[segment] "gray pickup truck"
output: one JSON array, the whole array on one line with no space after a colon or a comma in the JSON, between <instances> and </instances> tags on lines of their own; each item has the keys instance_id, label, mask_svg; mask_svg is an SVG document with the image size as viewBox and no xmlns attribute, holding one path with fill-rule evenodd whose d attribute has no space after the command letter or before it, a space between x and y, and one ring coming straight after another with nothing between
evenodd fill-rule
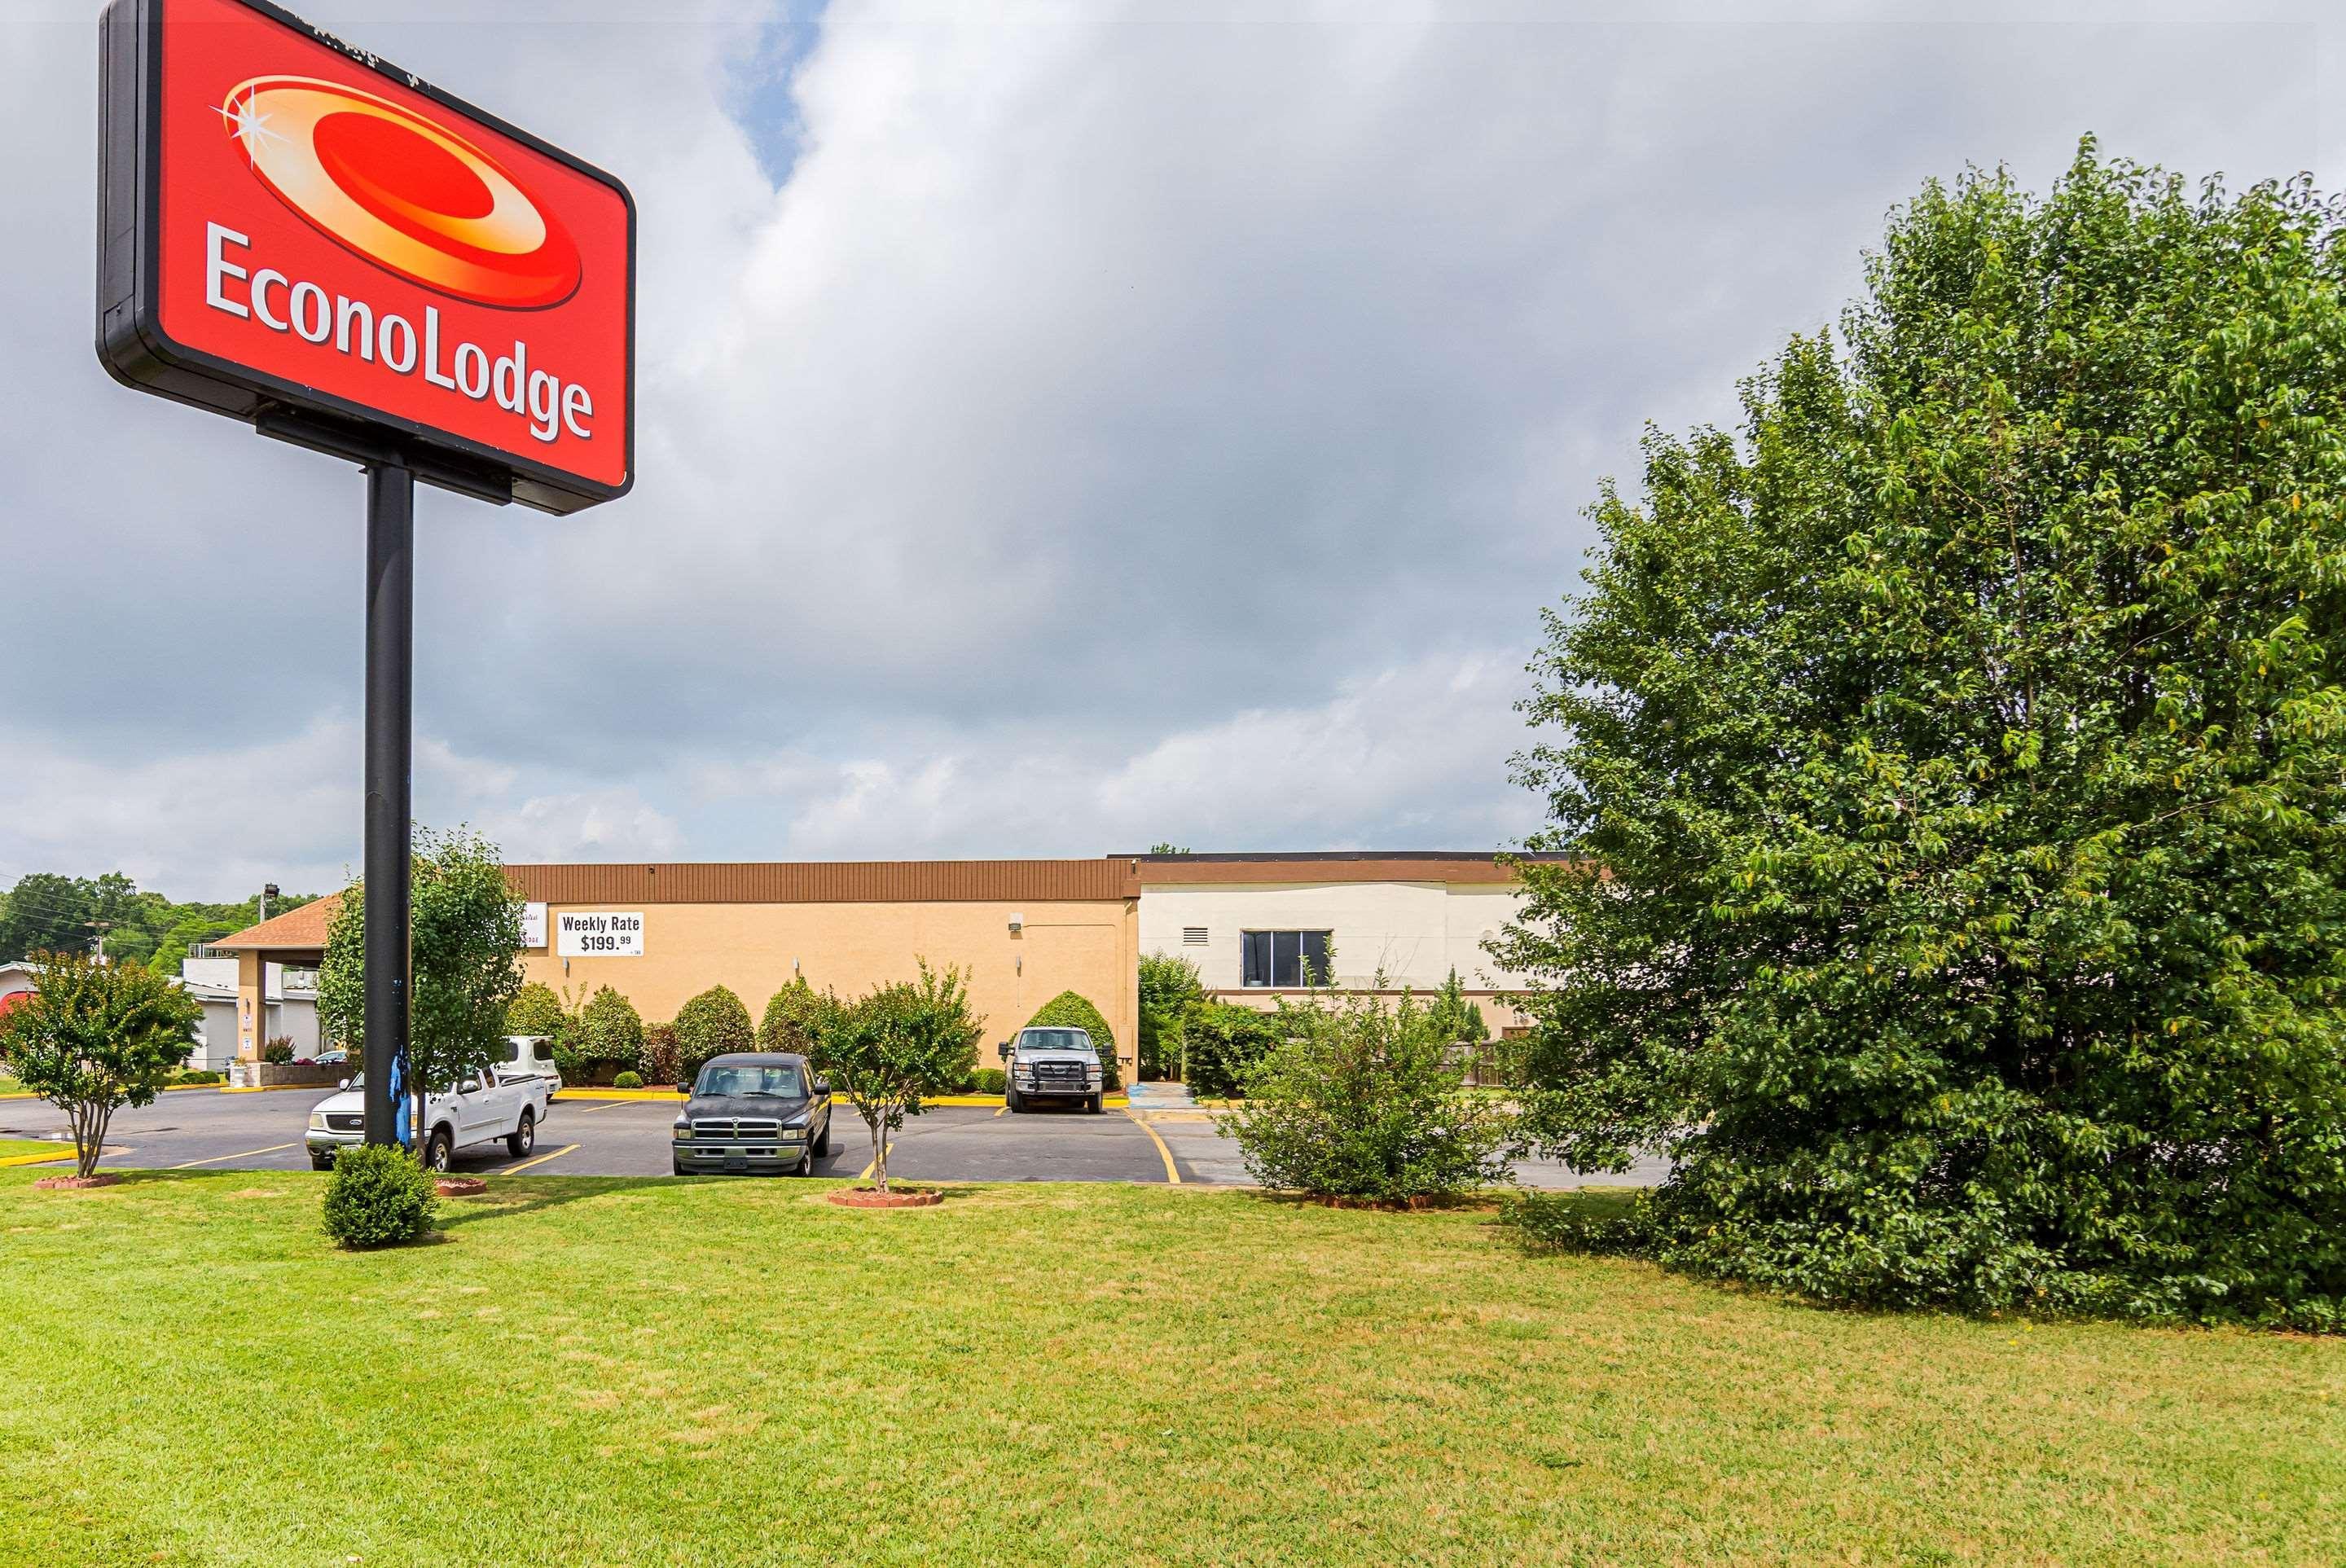
<instances>
[{"instance_id":1,"label":"gray pickup truck","mask_svg":"<svg viewBox=\"0 0 2346 1568\"><path fill-rule=\"evenodd\" d=\"M1028 1027L999 1049L1006 1069L1005 1104L1008 1113L1018 1114L1046 1101L1081 1101L1091 1114L1103 1110L1103 1075L1097 1050L1087 1032L1080 1028Z\"/></svg>"}]
</instances>

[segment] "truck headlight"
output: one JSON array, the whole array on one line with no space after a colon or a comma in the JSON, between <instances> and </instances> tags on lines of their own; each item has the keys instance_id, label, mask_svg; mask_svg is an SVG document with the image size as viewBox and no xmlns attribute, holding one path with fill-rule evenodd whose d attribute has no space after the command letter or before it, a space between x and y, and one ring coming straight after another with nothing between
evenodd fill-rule
<instances>
[{"instance_id":1,"label":"truck headlight","mask_svg":"<svg viewBox=\"0 0 2346 1568\"><path fill-rule=\"evenodd\" d=\"M679 1118L672 1125L672 1140L677 1141L688 1141L691 1135L691 1126L688 1119Z\"/></svg>"},{"instance_id":2,"label":"truck headlight","mask_svg":"<svg viewBox=\"0 0 2346 1568\"><path fill-rule=\"evenodd\" d=\"M324 1112L313 1112L311 1115L308 1123L310 1130L321 1131L329 1130Z\"/></svg>"}]
</instances>

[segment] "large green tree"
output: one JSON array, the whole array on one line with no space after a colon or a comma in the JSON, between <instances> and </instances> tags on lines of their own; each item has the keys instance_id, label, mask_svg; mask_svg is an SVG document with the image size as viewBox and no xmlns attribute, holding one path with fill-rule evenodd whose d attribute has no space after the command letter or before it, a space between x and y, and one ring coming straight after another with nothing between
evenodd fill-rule
<instances>
[{"instance_id":1,"label":"large green tree","mask_svg":"<svg viewBox=\"0 0 2346 1568\"><path fill-rule=\"evenodd\" d=\"M462 827L444 832L416 829L412 868L410 1060L423 1084L442 1090L499 1058L509 1009L521 993L521 903L505 880L500 853L493 843ZM321 1022L328 1034L359 1054L363 1054L365 948L362 883L347 888L329 929L328 944L318 982Z\"/></svg>"},{"instance_id":2,"label":"large green tree","mask_svg":"<svg viewBox=\"0 0 2346 1568\"><path fill-rule=\"evenodd\" d=\"M1841 338L1799 339L1744 388L1744 429L1647 438L1643 496L1601 495L1602 544L1571 613L1551 615L1531 714L1551 734L1520 762L1552 818L1533 846L1581 857L1576 866L1525 865L1525 916L1495 950L1541 985L1531 1060L1543 1140L1576 1164L1617 1167L1640 1147L1668 1146L1679 1164L1645 1211L1647 1245L1671 1263L1841 1299L2250 1318L2346 1328L2346 314L2341 208L2300 181L2231 194L2098 158L2090 142L2048 197L2033 199L1999 173L1929 188L1893 217Z\"/></svg>"}]
</instances>

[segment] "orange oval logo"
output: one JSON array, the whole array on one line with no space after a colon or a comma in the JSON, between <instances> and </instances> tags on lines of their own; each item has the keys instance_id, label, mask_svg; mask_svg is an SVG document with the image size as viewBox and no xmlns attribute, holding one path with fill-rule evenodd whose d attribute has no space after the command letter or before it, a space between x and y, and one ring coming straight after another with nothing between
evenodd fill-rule
<instances>
[{"instance_id":1,"label":"orange oval logo","mask_svg":"<svg viewBox=\"0 0 2346 1568\"><path fill-rule=\"evenodd\" d=\"M427 118L374 95L314 78L273 75L246 80L230 92L218 109L256 177L295 213L341 246L425 288L484 305L510 309L539 309L561 303L576 290L582 271L576 245L507 170L480 148Z\"/></svg>"}]
</instances>

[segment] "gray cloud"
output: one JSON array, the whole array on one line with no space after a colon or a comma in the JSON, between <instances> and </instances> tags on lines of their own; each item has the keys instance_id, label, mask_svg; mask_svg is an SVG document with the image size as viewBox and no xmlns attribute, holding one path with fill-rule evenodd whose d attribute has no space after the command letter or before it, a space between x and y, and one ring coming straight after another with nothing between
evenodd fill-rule
<instances>
[{"instance_id":1,"label":"gray cloud","mask_svg":"<svg viewBox=\"0 0 2346 1568\"><path fill-rule=\"evenodd\" d=\"M1732 384L1785 337L1834 318L1886 209L1926 178L2002 159L2041 187L2090 128L2112 152L2242 178L2339 167L2340 46L2308 6L1966 10L1961 22L1861 6L1664 8L1597 24L1555 6L913 8L836 3L814 25L722 4L471 5L329 0L314 16L626 175L643 211L639 486L627 501L563 521L427 498L419 560L418 729L447 763L419 771L419 811L490 823L515 853L712 856L1097 852L1167 836L1219 848L1495 843L1531 825L1503 772L1536 611L1571 586L1596 476L1633 470L1637 427L1731 416ZM355 850L360 482L353 471L111 386L88 351L92 25L63 3L0 40L20 230L54 242L9 248L0 356L12 370L0 439L1 617L0 878L34 865L171 875L186 891L242 885L253 865L339 866ZM794 65L786 99L743 82L780 47Z\"/></svg>"}]
</instances>

